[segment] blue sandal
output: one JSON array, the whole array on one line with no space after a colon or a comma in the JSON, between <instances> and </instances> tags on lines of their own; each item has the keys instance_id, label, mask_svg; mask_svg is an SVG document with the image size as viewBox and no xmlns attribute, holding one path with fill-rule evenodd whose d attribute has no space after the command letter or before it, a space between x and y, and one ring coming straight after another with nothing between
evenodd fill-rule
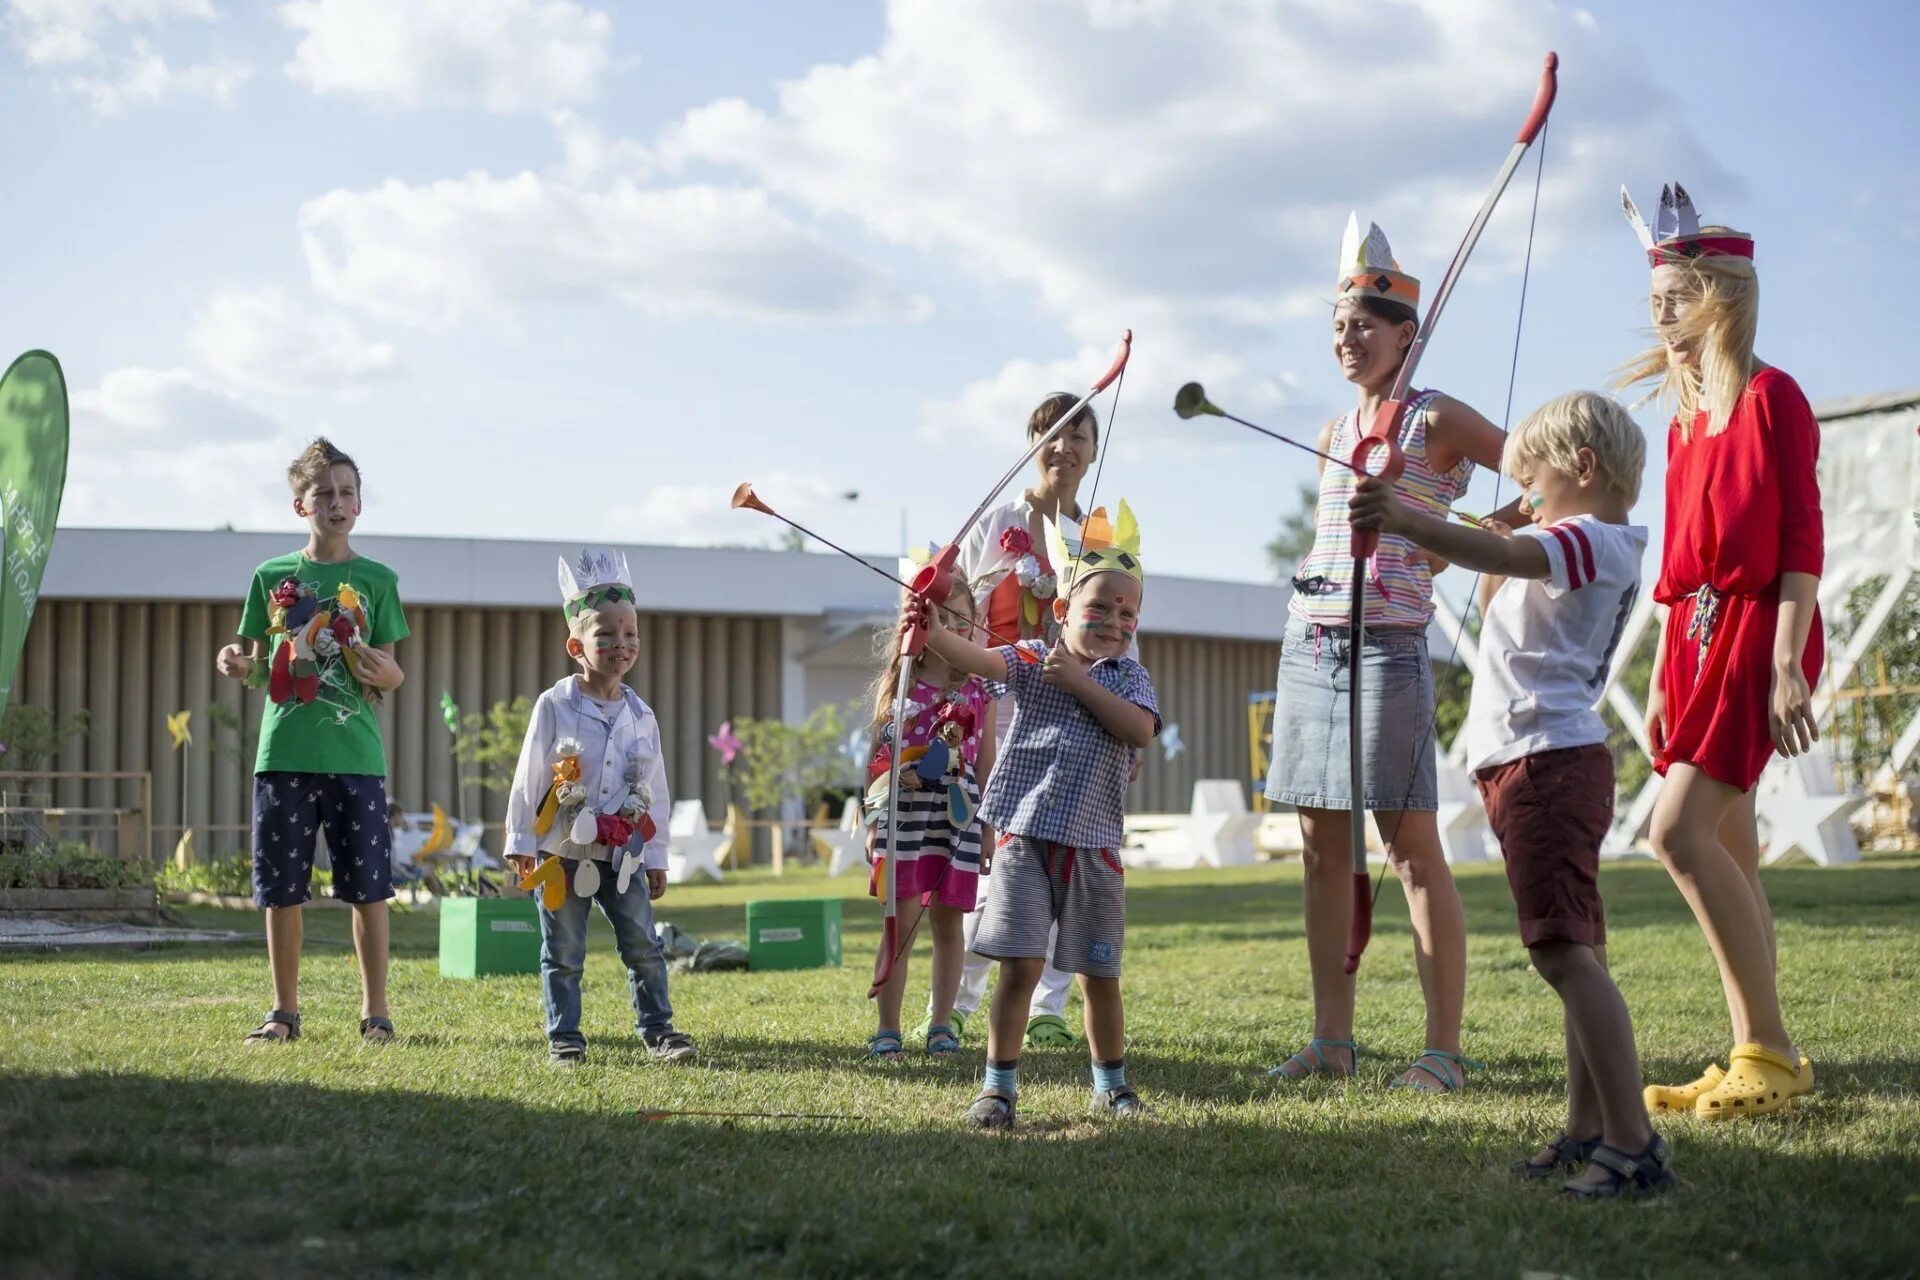
<instances>
[{"instance_id":1,"label":"blue sandal","mask_svg":"<svg viewBox=\"0 0 1920 1280\"><path fill-rule=\"evenodd\" d=\"M867 1058L874 1060L891 1063L903 1061L905 1055L902 1040L898 1032L882 1031L869 1037Z\"/></svg>"},{"instance_id":2,"label":"blue sandal","mask_svg":"<svg viewBox=\"0 0 1920 1280\"><path fill-rule=\"evenodd\" d=\"M1457 1054L1429 1047L1424 1049L1408 1068L1406 1076L1417 1070L1423 1072L1435 1081L1434 1085L1410 1081L1403 1077L1394 1081L1391 1087L1409 1089L1421 1092L1448 1094L1463 1090L1467 1070L1483 1069L1484 1064ZM1437 1070L1424 1061L1430 1058L1440 1061L1445 1070Z\"/></svg>"},{"instance_id":3,"label":"blue sandal","mask_svg":"<svg viewBox=\"0 0 1920 1280\"><path fill-rule=\"evenodd\" d=\"M1287 1059L1267 1072L1269 1078L1286 1081L1303 1080L1316 1076L1330 1076L1340 1078L1350 1078L1355 1074L1353 1065L1344 1071L1338 1070L1326 1060L1324 1049L1345 1050L1357 1061L1357 1047L1353 1041L1341 1041L1315 1037L1306 1048L1293 1054ZM1297 1074L1288 1071L1287 1067L1297 1061L1304 1070ZM1309 1063L1307 1053L1313 1054L1313 1061Z\"/></svg>"},{"instance_id":4,"label":"blue sandal","mask_svg":"<svg viewBox=\"0 0 1920 1280\"><path fill-rule=\"evenodd\" d=\"M940 1024L930 1028L926 1035L925 1050L929 1057L951 1058L957 1056L961 1051L961 1042L951 1026Z\"/></svg>"}]
</instances>

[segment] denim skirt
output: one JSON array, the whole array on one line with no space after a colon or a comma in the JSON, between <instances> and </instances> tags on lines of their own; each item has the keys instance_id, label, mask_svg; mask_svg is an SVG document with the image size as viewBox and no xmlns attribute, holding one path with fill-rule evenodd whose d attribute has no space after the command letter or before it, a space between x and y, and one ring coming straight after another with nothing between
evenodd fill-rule
<instances>
[{"instance_id":1,"label":"denim skirt","mask_svg":"<svg viewBox=\"0 0 1920 1280\"><path fill-rule=\"evenodd\" d=\"M1277 677L1272 757L1264 794L1270 800L1301 808L1348 809L1352 801L1349 752L1349 628L1316 625L1292 616L1286 628ZM1425 630L1403 628L1368 628L1362 654L1362 706L1364 734L1365 807L1371 812L1437 811L1435 696Z\"/></svg>"}]
</instances>

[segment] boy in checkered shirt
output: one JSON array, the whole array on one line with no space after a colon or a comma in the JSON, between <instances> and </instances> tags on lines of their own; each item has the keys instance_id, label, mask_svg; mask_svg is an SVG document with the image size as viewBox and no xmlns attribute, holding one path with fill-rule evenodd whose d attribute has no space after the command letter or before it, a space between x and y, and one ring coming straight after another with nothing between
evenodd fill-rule
<instances>
[{"instance_id":1,"label":"boy in checkered shirt","mask_svg":"<svg viewBox=\"0 0 1920 1280\"><path fill-rule=\"evenodd\" d=\"M1145 668L1128 656L1144 592L1137 524L1123 501L1115 525L1097 508L1082 527L1065 516L1045 529L1060 588L1052 606L1062 637L1052 648L1041 640L987 650L929 622L927 646L955 670L1005 684L1014 701L1014 716L981 805L982 820L999 833L985 911L973 950L1002 964L991 1008L985 1083L964 1117L976 1127L1002 1129L1014 1125L1018 1063L1031 996L1046 962L1049 932L1059 926L1052 962L1080 977L1094 1082L1093 1109L1117 1116L1143 1115L1144 1107L1124 1076L1124 1014L1119 984L1124 936L1123 876L1120 858L1124 792L1138 754L1162 728L1153 687Z\"/></svg>"}]
</instances>

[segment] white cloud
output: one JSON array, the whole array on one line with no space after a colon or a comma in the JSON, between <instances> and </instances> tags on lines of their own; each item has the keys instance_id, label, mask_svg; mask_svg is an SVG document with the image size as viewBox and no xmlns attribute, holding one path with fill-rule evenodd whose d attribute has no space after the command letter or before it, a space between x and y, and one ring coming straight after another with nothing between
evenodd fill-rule
<instances>
[{"instance_id":1,"label":"white cloud","mask_svg":"<svg viewBox=\"0 0 1920 1280\"><path fill-rule=\"evenodd\" d=\"M287 73L318 93L345 93L404 107L476 105L502 113L591 100L610 61L611 20L606 13L565 0L293 0L279 9L283 23L303 33Z\"/></svg>"},{"instance_id":2,"label":"white cloud","mask_svg":"<svg viewBox=\"0 0 1920 1280\"><path fill-rule=\"evenodd\" d=\"M80 62L98 52L100 38L122 27L135 25L158 28L176 19L212 20L218 16L210 0L8 0L7 26L14 43L29 63L36 65L57 65Z\"/></svg>"},{"instance_id":3,"label":"white cloud","mask_svg":"<svg viewBox=\"0 0 1920 1280\"><path fill-rule=\"evenodd\" d=\"M287 425L220 390L188 370L130 366L107 374L96 387L73 395L73 445L63 519L70 523L121 525L177 525L186 511L208 527L226 522L257 526L285 515L285 468L302 441Z\"/></svg>"},{"instance_id":4,"label":"white cloud","mask_svg":"<svg viewBox=\"0 0 1920 1280\"><path fill-rule=\"evenodd\" d=\"M209 441L230 442L255 438L278 429L273 419L209 383L190 370L129 366L107 374L96 388L77 392L72 399L76 417L84 415L95 430L84 447L121 448L164 447L173 442Z\"/></svg>"},{"instance_id":5,"label":"white cloud","mask_svg":"<svg viewBox=\"0 0 1920 1280\"><path fill-rule=\"evenodd\" d=\"M1172 4L1115 0L986 0L949 6L891 0L879 51L843 65L821 65L780 87L772 109L728 98L690 112L651 151L665 173L691 162L726 165L823 217L850 218L886 240L955 257L982 278L1028 286L1084 354L1046 376L1071 387L1091 376L1118 328L1131 324L1143 338L1128 392L1162 405L1210 352L1215 377L1277 409L1288 401L1282 384L1258 367L1276 337L1325 307L1340 229L1351 207L1388 228L1403 263L1434 286L1530 101L1546 48L1559 46L1572 68L1557 109L1540 215L1540 255L1615 217L1601 192L1654 161L1684 172L1713 171L1637 63L1543 0L1418 0L1387 6L1336 5L1323 0ZM950 429L992 401L996 413L1034 400L1039 371L1011 365L927 413L935 429ZM1526 177L1519 178L1471 265L1475 274L1516 270L1525 243Z\"/></svg>"},{"instance_id":6,"label":"white cloud","mask_svg":"<svg viewBox=\"0 0 1920 1280\"><path fill-rule=\"evenodd\" d=\"M367 382L390 375L398 365L391 344L365 341L344 318L334 313L306 310L280 290L271 288L257 291L229 290L215 295L197 315L188 342L202 366L225 387L281 395L328 393L350 398L362 393Z\"/></svg>"},{"instance_id":7,"label":"white cloud","mask_svg":"<svg viewBox=\"0 0 1920 1280\"><path fill-rule=\"evenodd\" d=\"M654 190L623 180L593 191L527 172L503 179L480 173L420 186L390 181L371 191L335 190L306 203L299 214L303 243L314 286L322 296L381 317L431 327L449 327L473 312L505 313L512 305L540 299L609 298L660 313L716 315L757 320L819 319L853 321L910 318L923 314L926 304L906 296L891 278L835 248L779 211L762 190L696 185Z\"/></svg>"},{"instance_id":8,"label":"white cloud","mask_svg":"<svg viewBox=\"0 0 1920 1280\"><path fill-rule=\"evenodd\" d=\"M130 56L103 55L93 61L110 76L74 75L67 80L68 86L86 95L94 112L104 116L118 115L130 106L155 105L171 97L207 97L225 106L253 73L249 65L233 62L204 63L175 69L143 39L134 38Z\"/></svg>"},{"instance_id":9,"label":"white cloud","mask_svg":"<svg viewBox=\"0 0 1920 1280\"><path fill-rule=\"evenodd\" d=\"M549 118L563 151L561 174L569 183L579 184L623 178L644 181L653 175L656 167L649 149L631 139L611 138L595 125L569 110L559 109L550 113Z\"/></svg>"},{"instance_id":10,"label":"white cloud","mask_svg":"<svg viewBox=\"0 0 1920 1280\"><path fill-rule=\"evenodd\" d=\"M671 484L652 486L635 505L613 508L608 514L612 536L641 542L695 545L763 546L780 544L788 527L760 513L731 508L732 486L717 484ZM793 520L824 532L845 524L851 508L845 487L814 476L778 471L754 479L756 493L771 506ZM819 550L818 544L808 542L809 549Z\"/></svg>"},{"instance_id":11,"label":"white cloud","mask_svg":"<svg viewBox=\"0 0 1920 1280\"><path fill-rule=\"evenodd\" d=\"M226 105L253 73L250 65L222 58L175 68L144 34L133 34L128 28L158 30L177 20L212 21L221 16L209 0L9 0L5 23L13 43L29 66L62 70L61 84L85 96L95 114L112 117L132 107L153 105L177 97L207 98Z\"/></svg>"}]
</instances>

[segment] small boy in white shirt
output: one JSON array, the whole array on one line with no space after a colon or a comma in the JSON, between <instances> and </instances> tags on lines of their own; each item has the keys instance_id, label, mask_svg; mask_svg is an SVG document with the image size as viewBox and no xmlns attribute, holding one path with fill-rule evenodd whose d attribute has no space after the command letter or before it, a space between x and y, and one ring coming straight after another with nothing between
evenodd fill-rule
<instances>
[{"instance_id":1,"label":"small boy in white shirt","mask_svg":"<svg viewBox=\"0 0 1920 1280\"><path fill-rule=\"evenodd\" d=\"M540 890L541 972L551 1064L572 1067L585 1059L586 1041L580 1030L580 993L591 902L597 899L627 967L637 1027L650 1057L677 1062L695 1058L694 1041L673 1026L666 967L654 928L650 902L665 893L670 802L659 727L654 713L622 679L639 657L635 596L623 553L583 550L573 564L560 560L559 581L569 634L566 650L582 669L541 694L533 708L506 814L506 857L527 888Z\"/></svg>"},{"instance_id":2,"label":"small boy in white shirt","mask_svg":"<svg viewBox=\"0 0 1920 1280\"><path fill-rule=\"evenodd\" d=\"M1530 414L1506 441L1502 469L1525 489L1533 525L1517 531L1472 529L1405 507L1377 476L1360 479L1350 503L1354 526L1398 533L1455 564L1505 578L1486 604L1465 732L1469 759L1503 854L1525 944L1536 969L1562 999L1569 1066L1569 1114L1565 1127L1542 1151L1513 1165L1516 1176L1540 1180L1592 1163L1562 1188L1584 1199L1648 1194L1674 1185L1667 1143L1652 1132L1641 1097L1642 1078L1628 1009L1605 967L1605 927L1597 879L1600 846L1611 824L1615 781L1605 725L1597 710L1614 652L1637 597L1647 530L1628 523L1644 466L1645 440L1623 408L1602 396L1583 392L1564 395Z\"/></svg>"}]
</instances>

